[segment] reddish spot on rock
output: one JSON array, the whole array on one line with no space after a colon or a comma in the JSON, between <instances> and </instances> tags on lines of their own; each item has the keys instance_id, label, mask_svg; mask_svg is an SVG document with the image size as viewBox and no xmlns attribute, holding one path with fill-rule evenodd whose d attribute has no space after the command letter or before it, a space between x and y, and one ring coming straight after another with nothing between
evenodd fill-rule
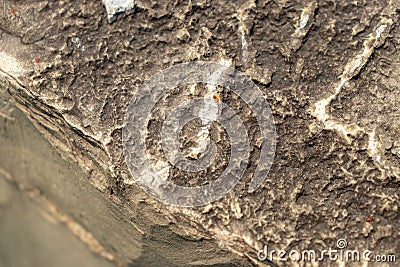
<instances>
[{"instance_id":1,"label":"reddish spot on rock","mask_svg":"<svg viewBox=\"0 0 400 267\"><path fill-rule=\"evenodd\" d=\"M40 63L41 62L40 58L36 58L35 61L35 63Z\"/></svg>"},{"instance_id":2,"label":"reddish spot on rock","mask_svg":"<svg viewBox=\"0 0 400 267\"><path fill-rule=\"evenodd\" d=\"M213 99L218 102L220 101L220 96L218 94L214 94Z\"/></svg>"},{"instance_id":3,"label":"reddish spot on rock","mask_svg":"<svg viewBox=\"0 0 400 267\"><path fill-rule=\"evenodd\" d=\"M364 220L369 223L372 222L372 218L369 217Z\"/></svg>"},{"instance_id":4,"label":"reddish spot on rock","mask_svg":"<svg viewBox=\"0 0 400 267\"><path fill-rule=\"evenodd\" d=\"M16 15L17 11L14 7L13 9L12 7L11 12L13 15Z\"/></svg>"}]
</instances>

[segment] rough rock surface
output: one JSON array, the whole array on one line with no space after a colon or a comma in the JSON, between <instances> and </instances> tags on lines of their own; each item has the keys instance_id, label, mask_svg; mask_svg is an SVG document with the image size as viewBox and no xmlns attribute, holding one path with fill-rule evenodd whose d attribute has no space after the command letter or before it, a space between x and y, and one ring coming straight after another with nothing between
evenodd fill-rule
<instances>
[{"instance_id":1,"label":"rough rock surface","mask_svg":"<svg viewBox=\"0 0 400 267\"><path fill-rule=\"evenodd\" d=\"M144 203L163 214L163 223L179 235L192 238L215 240L221 247L248 259L248 264L267 264L257 260L257 251L267 245L272 249L319 249L335 246L338 239L346 239L351 249L369 249L378 254L395 254L400 258L400 140L400 71L400 54L399 1L365 1L174 1L166 3L159 1L137 1L134 9L117 15L110 23L102 1L32 1L4 1L0 7L0 65L6 86L19 105L64 157L83 166L91 183L115 201L133 210ZM169 66L195 60L227 62L250 77L263 92L271 107L276 125L278 142L274 164L263 186L253 193L247 193L246 186L258 161L254 137L251 161L245 176L233 191L221 200L201 208L184 208L165 206L145 194L135 185L123 183L131 178L124 162L121 139L125 110L137 88L152 75ZM185 90L178 90L159 107L159 111L172 105L174 100L186 97ZM221 100L240 106L226 91ZM180 173L172 177L175 183L188 183ZM158 138L149 125L151 138ZM193 94L203 95L201 88ZM2 106L0 115L7 116ZM275 262L278 266L290 263Z\"/></svg>"}]
</instances>

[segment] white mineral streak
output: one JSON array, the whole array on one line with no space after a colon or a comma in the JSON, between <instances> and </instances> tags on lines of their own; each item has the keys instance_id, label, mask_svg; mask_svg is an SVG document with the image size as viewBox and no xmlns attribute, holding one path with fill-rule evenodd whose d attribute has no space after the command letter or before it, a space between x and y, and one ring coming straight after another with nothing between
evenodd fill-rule
<instances>
[{"instance_id":1,"label":"white mineral streak","mask_svg":"<svg viewBox=\"0 0 400 267\"><path fill-rule=\"evenodd\" d=\"M255 8L255 4L252 0L251 2L238 9L236 16L239 21L239 25L238 30L240 34L241 43L242 57L243 63L246 65L248 61L248 43L246 38L246 34L248 34L248 30L244 22L248 20L248 11L247 13L248 8Z\"/></svg>"},{"instance_id":2,"label":"white mineral streak","mask_svg":"<svg viewBox=\"0 0 400 267\"><path fill-rule=\"evenodd\" d=\"M317 102L313 111L314 116L323 124L324 129L332 130L336 131L344 137L349 142L351 142L350 136L354 136L358 133L367 133L369 136L369 140L368 151L371 157L381 165L381 158L379 150L379 144L376 138L375 130L368 132L357 125L351 124L347 124L333 118L328 110L331 103L340 93L344 85L356 75L357 75L373 53L375 48L381 45L386 37L382 36L386 29L394 23L391 19L383 18L379 24L381 24L369 36L364 42L363 46L364 48L361 52L348 62L344 69L343 73L339 77L340 80L336 86L333 94Z\"/></svg>"},{"instance_id":3,"label":"white mineral streak","mask_svg":"<svg viewBox=\"0 0 400 267\"><path fill-rule=\"evenodd\" d=\"M315 1L312 1L308 3L308 4L302 11L299 18L299 24L297 28L296 29L295 33L292 34L292 37L296 37L300 38L304 37L308 30L306 29L308 24L312 23L313 16L317 5Z\"/></svg>"},{"instance_id":4,"label":"white mineral streak","mask_svg":"<svg viewBox=\"0 0 400 267\"><path fill-rule=\"evenodd\" d=\"M303 11L301 14L299 26L299 29L301 29L305 28L309 20L309 13L308 15L306 11Z\"/></svg>"},{"instance_id":5,"label":"white mineral streak","mask_svg":"<svg viewBox=\"0 0 400 267\"><path fill-rule=\"evenodd\" d=\"M135 5L135 1L133 0L104 0L104 2L108 15L108 19L110 19L115 15L119 13L131 10Z\"/></svg>"},{"instance_id":6,"label":"white mineral streak","mask_svg":"<svg viewBox=\"0 0 400 267\"><path fill-rule=\"evenodd\" d=\"M381 160L382 158L380 155L379 149L380 147L380 142L377 141L376 134L375 130L374 130L369 133L368 132L369 137L368 146L368 150L370 154L370 156L376 160L377 162L381 164Z\"/></svg>"},{"instance_id":7,"label":"white mineral streak","mask_svg":"<svg viewBox=\"0 0 400 267\"><path fill-rule=\"evenodd\" d=\"M305 37L309 31L311 27L310 26L312 23L314 19L314 15L316 8L317 10L318 5L317 1L309 1L309 3L303 8L301 13L298 19L297 26L294 31L291 35L291 37L288 41L287 46L290 51L298 51L296 50L300 48ZM285 52L290 54L292 52Z\"/></svg>"},{"instance_id":8,"label":"white mineral streak","mask_svg":"<svg viewBox=\"0 0 400 267\"><path fill-rule=\"evenodd\" d=\"M384 24L382 25L377 28L375 38L380 38L381 34L384 32L387 27L387 26L388 25Z\"/></svg>"},{"instance_id":9,"label":"white mineral streak","mask_svg":"<svg viewBox=\"0 0 400 267\"><path fill-rule=\"evenodd\" d=\"M199 147L193 147L191 151L193 155L197 155L205 151L210 144L210 140L209 136L210 134L209 130L210 126L213 121L217 121L219 113L219 101L215 100L214 97L217 93L217 86L215 85L219 80L221 76L225 69L225 67L221 67L211 75L209 79L209 83L206 85L207 91L204 97L204 105L202 109L200 109L198 116L202 122L202 127L197 135L199 142ZM228 67L231 65L231 62L223 59L220 62L221 65Z\"/></svg>"},{"instance_id":10,"label":"white mineral streak","mask_svg":"<svg viewBox=\"0 0 400 267\"><path fill-rule=\"evenodd\" d=\"M239 30L241 35L241 40L242 52L242 56L244 63L247 63L248 53L248 44L246 38L245 27L243 23L241 22L239 26Z\"/></svg>"},{"instance_id":11,"label":"white mineral streak","mask_svg":"<svg viewBox=\"0 0 400 267\"><path fill-rule=\"evenodd\" d=\"M81 41L78 37L74 37L73 39L72 37L72 43L74 43L75 44L77 49L81 50L83 53L85 50L85 46L83 45Z\"/></svg>"}]
</instances>

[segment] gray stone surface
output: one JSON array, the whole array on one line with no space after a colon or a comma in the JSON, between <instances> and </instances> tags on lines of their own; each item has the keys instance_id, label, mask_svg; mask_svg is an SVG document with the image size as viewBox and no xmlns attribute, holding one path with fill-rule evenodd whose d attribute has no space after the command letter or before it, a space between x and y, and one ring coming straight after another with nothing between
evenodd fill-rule
<instances>
[{"instance_id":1,"label":"gray stone surface","mask_svg":"<svg viewBox=\"0 0 400 267\"><path fill-rule=\"evenodd\" d=\"M0 244L0 266L19 267L45 266L54 267L80 266L97 267L110 267L115 265L96 254L94 254L75 236L62 224L50 221L45 217L46 211L44 211L40 204L34 202L27 194L23 194L15 188L0 174L0 194L2 199L0 201L0 231L1 235Z\"/></svg>"},{"instance_id":2,"label":"gray stone surface","mask_svg":"<svg viewBox=\"0 0 400 267\"><path fill-rule=\"evenodd\" d=\"M150 218L145 233L167 226L176 243L163 243L167 238L151 243L170 250L171 254L161 252L174 265L186 260L193 265L210 264L213 254L200 246L198 262L188 254L173 254L181 249L179 238L206 239L236 255L249 259L248 263L258 264L256 252L266 244L275 249L301 249L335 245L338 239L345 238L351 248L370 249L379 254L400 254L399 186L400 176L399 139L399 67L400 59L399 2L394 0L364 1L184 1L167 2L137 1L134 9L118 15L109 23L103 2L91 0L77 4L73 1L7 1L1 6L0 23L2 29L0 66L12 98L65 159L80 166L88 182L100 191L107 204L118 203L132 213L131 220L140 226L141 214L161 214ZM147 196L136 184L127 183L132 177L125 165L121 142L125 110L137 89L146 79L169 66L196 60L227 62L250 77L260 88L270 105L275 120L278 138L276 157L267 179L257 191L249 194L247 185L258 163L257 127L252 127L253 117L244 104L226 89L221 90L221 100L238 109L249 131L252 148L249 166L242 180L231 193L219 201L201 208L181 208L164 205ZM149 152L155 160L162 157L158 143L163 117L176 101L205 94L204 86L199 85L193 94L186 88L178 88L163 99L155 109L147 140L152 146ZM185 185L204 183L218 176L226 161L221 160L213 172L190 175L177 171L168 174L173 183ZM106 246L100 231L93 234ZM215 125L216 136L225 136ZM229 261L227 256L215 264ZM220 148L227 148L229 144L221 143ZM51 188L52 181L42 182ZM58 203L65 211L71 208ZM95 232L95 227L88 227L89 232ZM124 231L118 231L117 235L126 235ZM141 206L145 211L138 215ZM193 134L189 128L187 135Z\"/></svg>"}]
</instances>

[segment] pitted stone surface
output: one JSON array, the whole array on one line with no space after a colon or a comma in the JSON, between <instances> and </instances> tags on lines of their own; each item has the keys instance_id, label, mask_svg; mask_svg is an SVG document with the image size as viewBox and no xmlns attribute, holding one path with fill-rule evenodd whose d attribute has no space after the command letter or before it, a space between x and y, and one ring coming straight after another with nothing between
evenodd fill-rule
<instances>
[{"instance_id":1,"label":"pitted stone surface","mask_svg":"<svg viewBox=\"0 0 400 267\"><path fill-rule=\"evenodd\" d=\"M266 180L260 188L251 194L247 192L248 183L258 164L260 151L257 145L258 128L251 113L244 104L227 90L220 89L221 100L239 110L252 139L250 163L242 180L229 196L204 207L189 209L165 206L155 202L150 203L165 213L169 221L177 223L176 232L183 233L194 231L195 235L213 238L229 250L257 261L256 252L267 243L272 250L318 248L318 244L335 245L338 239L345 238L351 248L369 249L378 254L396 254L400 257L399 218L400 188L399 97L400 31L398 19L400 6L398 1L217 1L182 1L168 2L136 1L136 7L119 15L109 23L103 2L91 0L78 3L71 1L30 1L26 4L19 1L13 1L1 6L0 23L3 37L10 33L27 46L30 53L19 52L14 55L31 74L13 74L24 86L13 94L20 99L34 98L35 105L41 112L58 115L46 122L53 127L68 127L73 133L68 147L79 146L76 156L92 162L106 174L107 179L99 181L94 177L91 181L100 188L112 188L125 203L136 203L137 186L122 183L131 177L124 163L121 138L125 111L135 92L143 82L159 71L176 64L198 60L218 62L222 60L232 62L231 66L247 74L260 88L271 107L276 124L278 139L275 161ZM182 89L178 90L154 112L161 115L179 101L204 94L204 88L200 84L193 95ZM158 123L150 123L147 129L157 138ZM171 173L172 180L184 183L181 173ZM226 139L225 133L211 129L216 138ZM90 145L103 153L91 153ZM221 144L220 149L228 149L227 143ZM365 222L366 217L374 218L372 222Z\"/></svg>"}]
</instances>

